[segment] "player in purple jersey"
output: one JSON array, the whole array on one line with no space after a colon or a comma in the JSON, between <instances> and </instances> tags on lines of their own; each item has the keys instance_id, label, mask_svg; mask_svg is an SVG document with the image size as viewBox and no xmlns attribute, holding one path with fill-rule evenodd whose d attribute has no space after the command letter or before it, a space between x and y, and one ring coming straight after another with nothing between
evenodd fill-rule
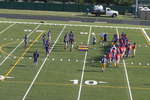
<instances>
[{"instance_id":1,"label":"player in purple jersey","mask_svg":"<svg viewBox=\"0 0 150 100\"><path fill-rule=\"evenodd\" d=\"M108 40L108 35L109 34L105 33L103 38L104 40L102 41L107 42Z\"/></svg>"},{"instance_id":2,"label":"player in purple jersey","mask_svg":"<svg viewBox=\"0 0 150 100\"><path fill-rule=\"evenodd\" d=\"M26 48L28 44L28 38L27 34L25 34L24 39L24 47Z\"/></svg>"},{"instance_id":3,"label":"player in purple jersey","mask_svg":"<svg viewBox=\"0 0 150 100\"><path fill-rule=\"evenodd\" d=\"M37 65L38 64L39 52L37 50L33 53L34 63L35 64Z\"/></svg>"},{"instance_id":4,"label":"player in purple jersey","mask_svg":"<svg viewBox=\"0 0 150 100\"><path fill-rule=\"evenodd\" d=\"M51 33L50 28L47 34L48 39L52 38L51 37Z\"/></svg>"},{"instance_id":5,"label":"player in purple jersey","mask_svg":"<svg viewBox=\"0 0 150 100\"><path fill-rule=\"evenodd\" d=\"M117 34L114 34L113 38L113 42L112 40L113 44L116 44L117 43L119 39Z\"/></svg>"},{"instance_id":6,"label":"player in purple jersey","mask_svg":"<svg viewBox=\"0 0 150 100\"><path fill-rule=\"evenodd\" d=\"M68 46L69 40L69 35L67 34L65 34L64 39L64 49L66 50Z\"/></svg>"},{"instance_id":7,"label":"player in purple jersey","mask_svg":"<svg viewBox=\"0 0 150 100\"><path fill-rule=\"evenodd\" d=\"M46 39L46 34L43 34L42 39L44 47L45 47Z\"/></svg>"},{"instance_id":8,"label":"player in purple jersey","mask_svg":"<svg viewBox=\"0 0 150 100\"><path fill-rule=\"evenodd\" d=\"M46 54L47 56L50 50L50 42L48 38L45 43L45 48Z\"/></svg>"},{"instance_id":9,"label":"player in purple jersey","mask_svg":"<svg viewBox=\"0 0 150 100\"><path fill-rule=\"evenodd\" d=\"M130 43L126 45L128 46L125 48L127 48L126 53L126 57L131 57L132 47L132 45Z\"/></svg>"},{"instance_id":10,"label":"player in purple jersey","mask_svg":"<svg viewBox=\"0 0 150 100\"><path fill-rule=\"evenodd\" d=\"M70 31L69 36L69 40L70 50L71 52L74 46L75 38L75 37L74 33L71 31Z\"/></svg>"}]
</instances>

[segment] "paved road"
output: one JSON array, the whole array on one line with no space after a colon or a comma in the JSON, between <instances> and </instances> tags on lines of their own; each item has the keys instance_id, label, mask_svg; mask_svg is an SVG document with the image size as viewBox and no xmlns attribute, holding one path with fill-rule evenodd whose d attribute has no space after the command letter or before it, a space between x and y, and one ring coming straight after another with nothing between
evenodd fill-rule
<instances>
[{"instance_id":1,"label":"paved road","mask_svg":"<svg viewBox=\"0 0 150 100\"><path fill-rule=\"evenodd\" d=\"M102 18L100 20L100 18L98 19L94 18L96 19L92 18L84 18L66 17L55 16L43 15L33 15L17 14L0 14L0 17L8 18L23 19L29 19L44 20L50 20L65 21L74 21L89 22L103 22L117 24L124 24L139 25L150 25L150 21L146 21L132 20L128 20L112 19L106 19Z\"/></svg>"}]
</instances>

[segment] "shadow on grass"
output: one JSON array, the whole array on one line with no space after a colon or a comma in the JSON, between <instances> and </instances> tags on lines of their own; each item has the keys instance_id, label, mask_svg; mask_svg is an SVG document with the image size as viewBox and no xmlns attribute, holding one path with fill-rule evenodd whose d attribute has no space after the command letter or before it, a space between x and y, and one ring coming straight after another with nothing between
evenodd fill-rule
<instances>
[{"instance_id":1,"label":"shadow on grass","mask_svg":"<svg viewBox=\"0 0 150 100\"><path fill-rule=\"evenodd\" d=\"M101 70L84 70L84 72L101 72ZM81 72L83 71L81 70L76 70Z\"/></svg>"},{"instance_id":2,"label":"shadow on grass","mask_svg":"<svg viewBox=\"0 0 150 100\"><path fill-rule=\"evenodd\" d=\"M8 46L2 48L6 49L14 49L14 47Z\"/></svg>"},{"instance_id":3,"label":"shadow on grass","mask_svg":"<svg viewBox=\"0 0 150 100\"><path fill-rule=\"evenodd\" d=\"M102 54L99 56L95 56L88 59L87 58L87 62L86 65L90 67L100 67L100 61L104 54L105 55L109 50L111 46L109 41L105 46L100 47L98 47L102 49Z\"/></svg>"},{"instance_id":4,"label":"shadow on grass","mask_svg":"<svg viewBox=\"0 0 150 100\"><path fill-rule=\"evenodd\" d=\"M24 64L17 64L16 67L25 68L28 66ZM11 66L13 66L12 64Z\"/></svg>"}]
</instances>

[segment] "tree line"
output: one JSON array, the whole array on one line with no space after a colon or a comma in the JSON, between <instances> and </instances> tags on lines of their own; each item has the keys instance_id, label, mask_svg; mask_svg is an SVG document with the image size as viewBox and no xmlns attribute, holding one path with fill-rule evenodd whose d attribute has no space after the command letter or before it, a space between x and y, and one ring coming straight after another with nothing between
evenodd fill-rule
<instances>
[{"instance_id":1,"label":"tree line","mask_svg":"<svg viewBox=\"0 0 150 100\"><path fill-rule=\"evenodd\" d=\"M37 1L47 3L56 2L54 1L58 2L67 3L65 2L70 2L78 4L103 4L112 5L110 4L119 5L125 5L126 6L131 5L136 1L134 0L3 0L7 2L12 2L12 1L16 2L20 1L18 2L33 2Z\"/></svg>"},{"instance_id":2,"label":"tree line","mask_svg":"<svg viewBox=\"0 0 150 100\"><path fill-rule=\"evenodd\" d=\"M134 2L134 0L80 0L81 3L85 3L96 4L103 4L112 5L110 4L119 5L127 5L125 6L130 5L132 5Z\"/></svg>"}]
</instances>

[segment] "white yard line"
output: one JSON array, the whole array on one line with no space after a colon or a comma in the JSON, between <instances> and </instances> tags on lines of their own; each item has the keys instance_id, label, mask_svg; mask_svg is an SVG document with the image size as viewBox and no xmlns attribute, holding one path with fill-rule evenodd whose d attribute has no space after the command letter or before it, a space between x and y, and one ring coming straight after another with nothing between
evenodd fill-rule
<instances>
[{"instance_id":1,"label":"white yard line","mask_svg":"<svg viewBox=\"0 0 150 100\"><path fill-rule=\"evenodd\" d=\"M10 28L14 26L16 23L14 23L10 25L4 29L0 32L0 35L6 31Z\"/></svg>"},{"instance_id":2,"label":"white yard line","mask_svg":"<svg viewBox=\"0 0 150 100\"><path fill-rule=\"evenodd\" d=\"M149 42L150 42L150 38L147 34L144 28L141 29L144 34L144 36L148 41Z\"/></svg>"},{"instance_id":3,"label":"white yard line","mask_svg":"<svg viewBox=\"0 0 150 100\"><path fill-rule=\"evenodd\" d=\"M17 47L13 49L5 58L0 64L1 67L2 65L9 57L10 56L14 53L17 48L25 41L23 40L16 46ZM28 38L31 34L32 36L32 32L33 33L41 26L39 25L31 32L30 33L28 36Z\"/></svg>"},{"instance_id":4,"label":"white yard line","mask_svg":"<svg viewBox=\"0 0 150 100\"><path fill-rule=\"evenodd\" d=\"M85 54L84 61L82 71L82 73L80 81L80 87L79 88L77 100L80 100L81 93L82 89L83 81L85 69L85 66L88 52L87 50ZM92 26L90 26L89 34L87 44L88 46L90 42L91 30L92 32Z\"/></svg>"},{"instance_id":5,"label":"white yard line","mask_svg":"<svg viewBox=\"0 0 150 100\"><path fill-rule=\"evenodd\" d=\"M119 31L117 27L116 26L116 30L118 38L119 38Z\"/></svg>"},{"instance_id":6,"label":"white yard line","mask_svg":"<svg viewBox=\"0 0 150 100\"><path fill-rule=\"evenodd\" d=\"M29 86L26 92L25 93L25 94L22 99L23 100L25 100L32 87L36 80L43 67L46 62L48 58L48 57L52 51L54 47L59 39L61 35L64 31L66 27L67 26L64 26L59 35L55 41L51 49L50 48L50 53L47 55L39 69L35 76L33 80Z\"/></svg>"},{"instance_id":7,"label":"white yard line","mask_svg":"<svg viewBox=\"0 0 150 100\"><path fill-rule=\"evenodd\" d=\"M133 100L132 94L129 81L127 70L126 65L124 60L123 58L123 62L125 74L127 82L128 88L130 99L131 100ZM116 30L118 37L119 35L119 31L117 27Z\"/></svg>"},{"instance_id":8,"label":"white yard line","mask_svg":"<svg viewBox=\"0 0 150 100\"><path fill-rule=\"evenodd\" d=\"M130 100L134 100L133 99L132 93L129 80L128 75L127 68L126 67L125 60L123 58L123 62L125 74L127 82L128 88L130 99Z\"/></svg>"},{"instance_id":9,"label":"white yard line","mask_svg":"<svg viewBox=\"0 0 150 100\"><path fill-rule=\"evenodd\" d=\"M44 22L46 23L31 22L24 22L10 21L0 21L0 23L10 23L23 24L35 24L48 25L58 25L65 26L63 25L70 26L83 26L87 27L91 26L94 27L107 28L114 28L118 27L116 28L127 29L141 29L141 27L128 27L114 26L108 26L102 25L104 26L98 25L88 25L74 24L58 24L52 23L48 23ZM144 28L142 29L145 29L150 30L150 28L148 27Z\"/></svg>"}]
</instances>

